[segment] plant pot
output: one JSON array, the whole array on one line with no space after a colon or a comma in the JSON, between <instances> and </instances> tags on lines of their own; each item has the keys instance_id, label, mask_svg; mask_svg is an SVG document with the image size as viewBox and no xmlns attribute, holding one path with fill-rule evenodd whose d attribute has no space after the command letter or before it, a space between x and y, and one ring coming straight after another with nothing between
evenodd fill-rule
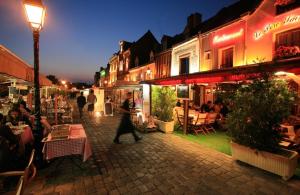
<instances>
[{"instance_id":1,"label":"plant pot","mask_svg":"<svg viewBox=\"0 0 300 195\"><path fill-rule=\"evenodd\" d=\"M242 145L236 144L238 143L231 142L232 158L235 160L239 160L246 163L273 173L282 176L282 179L287 180L293 176L297 167L298 154L297 152L283 149L282 150L284 153L289 154L284 156L282 155L272 153L263 151L258 151Z\"/></svg>"},{"instance_id":2,"label":"plant pot","mask_svg":"<svg viewBox=\"0 0 300 195\"><path fill-rule=\"evenodd\" d=\"M163 121L156 119L154 119L155 124L156 124L161 131L165 133L172 133L174 129L174 121L168 122Z\"/></svg>"}]
</instances>

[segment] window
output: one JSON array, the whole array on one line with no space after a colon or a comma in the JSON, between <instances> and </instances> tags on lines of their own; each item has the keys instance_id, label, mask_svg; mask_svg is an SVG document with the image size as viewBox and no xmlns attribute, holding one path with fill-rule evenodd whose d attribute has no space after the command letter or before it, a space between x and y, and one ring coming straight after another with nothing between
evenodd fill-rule
<instances>
[{"instance_id":1,"label":"window","mask_svg":"<svg viewBox=\"0 0 300 195\"><path fill-rule=\"evenodd\" d=\"M233 67L233 47L227 49L225 49L221 51L221 63L220 68L228 68Z\"/></svg>"},{"instance_id":2,"label":"window","mask_svg":"<svg viewBox=\"0 0 300 195\"><path fill-rule=\"evenodd\" d=\"M205 60L210 60L211 58L211 53L212 52L209 51L205 52L204 56L205 54Z\"/></svg>"},{"instance_id":3,"label":"window","mask_svg":"<svg viewBox=\"0 0 300 195\"><path fill-rule=\"evenodd\" d=\"M189 72L189 58L187 57L185 58L181 58L180 61L180 67L179 74L188 74Z\"/></svg>"},{"instance_id":4,"label":"window","mask_svg":"<svg viewBox=\"0 0 300 195\"><path fill-rule=\"evenodd\" d=\"M292 57L300 55L300 29L298 28L299 29L294 29L289 31L283 32L276 35L275 48L275 58L281 58Z\"/></svg>"},{"instance_id":5,"label":"window","mask_svg":"<svg viewBox=\"0 0 300 195\"><path fill-rule=\"evenodd\" d=\"M276 37L276 43L275 47L276 49L280 46L296 46L300 47L300 29L295 29L293 30L277 34Z\"/></svg>"},{"instance_id":6,"label":"window","mask_svg":"<svg viewBox=\"0 0 300 195\"><path fill-rule=\"evenodd\" d=\"M123 61L120 61L119 67L119 71L123 71Z\"/></svg>"},{"instance_id":7,"label":"window","mask_svg":"<svg viewBox=\"0 0 300 195\"><path fill-rule=\"evenodd\" d=\"M129 64L129 58L126 58L125 66L126 64L126 70L128 70Z\"/></svg>"},{"instance_id":8,"label":"window","mask_svg":"<svg viewBox=\"0 0 300 195\"><path fill-rule=\"evenodd\" d=\"M135 59L135 66L138 66L139 64L139 58L137 56Z\"/></svg>"},{"instance_id":9,"label":"window","mask_svg":"<svg viewBox=\"0 0 300 195\"><path fill-rule=\"evenodd\" d=\"M150 61L154 61L154 52L152 50L150 53Z\"/></svg>"}]
</instances>

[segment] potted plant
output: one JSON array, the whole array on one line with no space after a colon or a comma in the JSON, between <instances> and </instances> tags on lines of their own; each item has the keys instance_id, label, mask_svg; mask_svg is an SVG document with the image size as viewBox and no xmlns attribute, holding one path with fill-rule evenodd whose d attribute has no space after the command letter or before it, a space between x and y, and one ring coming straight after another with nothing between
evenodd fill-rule
<instances>
[{"instance_id":1,"label":"potted plant","mask_svg":"<svg viewBox=\"0 0 300 195\"><path fill-rule=\"evenodd\" d=\"M290 115L290 110L295 99L295 94L290 91L285 81L272 79L266 74L263 78L257 79L250 84L241 86L237 91L234 97L234 104L226 122L232 141L231 145L233 158L282 176L282 178L286 180L292 177L297 166L298 153L293 151L282 149L278 146L282 137L279 130L281 122Z\"/></svg>"},{"instance_id":2,"label":"potted plant","mask_svg":"<svg viewBox=\"0 0 300 195\"><path fill-rule=\"evenodd\" d=\"M156 121L155 122L158 126L160 130L166 133L170 133L173 132L174 126L173 113L173 109L175 106L176 102L176 98L175 89L174 91L171 87L163 86L165 87L157 86L153 86L152 89L152 114L158 118L154 120Z\"/></svg>"}]
</instances>

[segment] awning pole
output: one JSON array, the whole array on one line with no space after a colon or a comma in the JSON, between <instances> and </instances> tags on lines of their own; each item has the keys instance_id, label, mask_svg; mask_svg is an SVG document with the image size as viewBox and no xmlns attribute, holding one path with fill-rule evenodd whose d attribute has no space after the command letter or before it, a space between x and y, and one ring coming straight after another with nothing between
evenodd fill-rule
<instances>
[{"instance_id":1,"label":"awning pole","mask_svg":"<svg viewBox=\"0 0 300 195\"><path fill-rule=\"evenodd\" d=\"M183 100L184 102L184 118L183 131L185 135L187 132L188 126L188 122L189 108L188 109L189 100Z\"/></svg>"}]
</instances>

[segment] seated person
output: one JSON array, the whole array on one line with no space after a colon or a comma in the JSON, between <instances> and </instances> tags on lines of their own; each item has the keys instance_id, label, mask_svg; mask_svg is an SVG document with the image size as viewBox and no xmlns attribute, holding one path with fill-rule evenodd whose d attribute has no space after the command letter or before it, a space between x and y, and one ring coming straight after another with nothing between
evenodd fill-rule
<instances>
[{"instance_id":1,"label":"seated person","mask_svg":"<svg viewBox=\"0 0 300 195\"><path fill-rule=\"evenodd\" d=\"M0 136L0 172L8 171L10 167L9 166L11 163L11 153L10 148L8 142L4 137Z\"/></svg>"},{"instance_id":2,"label":"seated person","mask_svg":"<svg viewBox=\"0 0 300 195\"><path fill-rule=\"evenodd\" d=\"M9 126L6 126L4 122L5 121L3 116L4 115L0 114L0 122L1 120L0 127L0 136L4 138L8 141L9 147L12 149L17 149L19 144L19 140L17 136L15 135L14 135Z\"/></svg>"},{"instance_id":3,"label":"seated person","mask_svg":"<svg viewBox=\"0 0 300 195\"><path fill-rule=\"evenodd\" d=\"M179 100L177 100L176 107L181 107L181 104Z\"/></svg>"},{"instance_id":4,"label":"seated person","mask_svg":"<svg viewBox=\"0 0 300 195\"><path fill-rule=\"evenodd\" d=\"M202 104L202 106L200 107L200 111L203 113L212 111L212 103L213 102L209 101L205 104L206 103Z\"/></svg>"},{"instance_id":5,"label":"seated person","mask_svg":"<svg viewBox=\"0 0 300 195\"><path fill-rule=\"evenodd\" d=\"M27 102L23 101L19 104L19 109L22 115L27 116L25 117L30 117L31 110L28 108L27 109L26 103Z\"/></svg>"},{"instance_id":6,"label":"seated person","mask_svg":"<svg viewBox=\"0 0 300 195\"><path fill-rule=\"evenodd\" d=\"M8 112L7 121L5 122L9 122L14 126L18 126L21 121L25 122L25 124L29 125L32 129L32 125L30 121L29 117L28 117L24 115L22 115L21 110L20 112L19 105L17 104L15 104L12 109Z\"/></svg>"}]
</instances>

